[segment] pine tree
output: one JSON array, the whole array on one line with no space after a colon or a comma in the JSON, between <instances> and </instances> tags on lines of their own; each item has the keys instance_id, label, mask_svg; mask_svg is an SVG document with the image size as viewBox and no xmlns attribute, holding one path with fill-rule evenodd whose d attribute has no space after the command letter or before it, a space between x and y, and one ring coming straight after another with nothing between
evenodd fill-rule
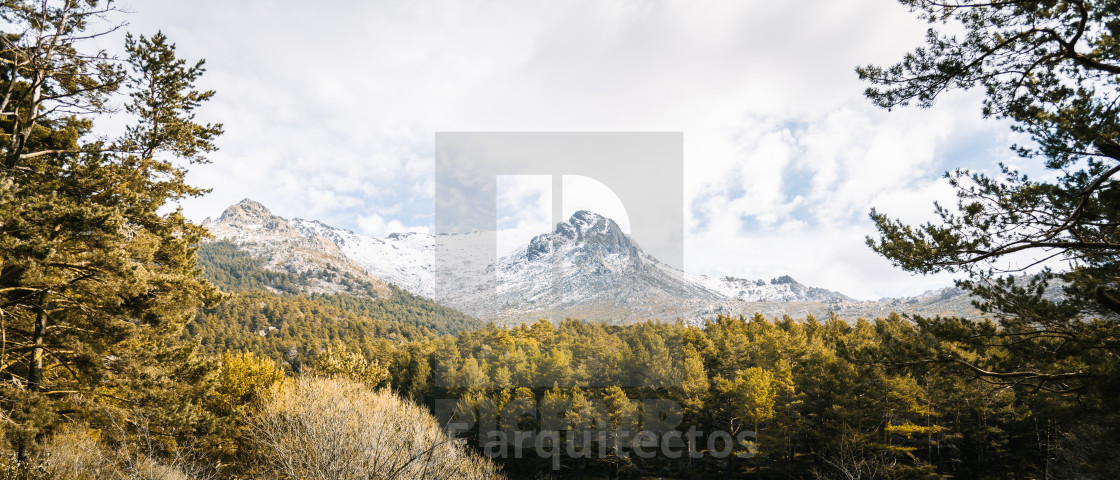
<instances>
[{"instance_id":1,"label":"pine tree","mask_svg":"<svg viewBox=\"0 0 1120 480\"><path fill-rule=\"evenodd\" d=\"M959 35L931 28L925 44L891 67L865 66L856 71L872 85L865 94L879 106L889 108L911 104L929 108L944 92L981 86L985 93L981 115L1010 120L1013 130L1029 135L1032 144L1011 146L1025 159L1041 162L1054 179L1033 179L1000 163L998 176L958 169L947 175L958 196L956 208L936 206L939 221L909 226L874 210L870 213L879 231L879 239L868 238L869 246L902 268L921 273L943 271L968 273L969 279L958 283L981 299L977 306L1000 319L1002 330L997 336L1018 345L1015 363L991 369L958 360L952 362L976 374L1011 384L1028 382L1043 389L1078 392L1097 375L1077 368L1087 363L1064 353L1098 349L1114 357L1120 348L1115 338L1120 331L1120 187L1114 176L1120 172L1120 31L1116 24L1120 6L1115 0L1046 2L1018 0L995 2L968 0L949 1L900 0L932 25L952 23L964 33ZM1013 276L1049 259L1065 260L1071 269L1059 274L1046 269L1026 283ZM986 344L994 333L976 325L934 326L944 332L958 330L958 339L974 338ZM1056 301L1044 295L1049 281L1063 279L1066 297ZM1093 316L1104 321L1084 322Z\"/></svg>"},{"instance_id":2,"label":"pine tree","mask_svg":"<svg viewBox=\"0 0 1120 480\"><path fill-rule=\"evenodd\" d=\"M0 158L0 311L3 345L0 349L0 374L7 381L1 407L17 420L21 434L10 437L22 453L65 414L81 410L87 401L127 407L148 398L134 390L166 383L170 373L143 378L148 365L185 366L183 350L169 343L202 303L216 297L216 291L198 276L194 247L205 232L176 210L160 210L168 203L205 193L185 183L183 162L202 162L222 127L194 123L193 110L214 92L197 92L192 85L202 72L202 63L187 69L163 36L128 38L126 68L103 52L86 53L84 42L114 29L97 23L113 10L103 2L41 2L11 1L0 5L0 14L6 21L0 53ZM125 110L136 120L116 141L91 137L91 129L123 87L131 96Z\"/></svg>"},{"instance_id":3,"label":"pine tree","mask_svg":"<svg viewBox=\"0 0 1120 480\"><path fill-rule=\"evenodd\" d=\"M692 345L687 345L683 351L683 357L680 362L679 366L681 383L678 389L680 402L685 409L694 413L702 412L705 399L709 391L710 383L701 356Z\"/></svg>"}]
</instances>

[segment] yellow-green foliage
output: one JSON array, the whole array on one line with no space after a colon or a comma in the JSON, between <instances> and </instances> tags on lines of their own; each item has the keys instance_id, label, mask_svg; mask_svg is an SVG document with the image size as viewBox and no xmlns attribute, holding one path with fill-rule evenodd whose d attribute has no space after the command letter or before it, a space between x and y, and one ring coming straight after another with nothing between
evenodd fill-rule
<instances>
[{"instance_id":1,"label":"yellow-green foliage","mask_svg":"<svg viewBox=\"0 0 1120 480\"><path fill-rule=\"evenodd\" d=\"M199 342L203 354L219 355L225 352L250 351L274 360L291 363L307 360L330 347L342 343L372 359L386 345L435 337L435 332L457 319L468 318L459 313L447 319L440 312L426 309L425 304L393 299L375 300L342 294L333 296L319 295L308 296L279 294L263 292L244 292L233 295L215 308L201 310L199 315L187 324L181 336L186 340Z\"/></svg>"},{"instance_id":2,"label":"yellow-green foliage","mask_svg":"<svg viewBox=\"0 0 1120 480\"><path fill-rule=\"evenodd\" d=\"M555 324L545 321L508 328L493 326L392 349L392 385L415 399L466 398L470 406L533 402L571 402L570 421L585 423L584 411L575 405L601 401L608 414L604 422L613 429L642 419L642 399L669 399L680 403L684 414L682 430L695 425L699 431L758 432L749 444L735 445L736 453L758 453L749 460L730 464L698 459L620 457L608 447L606 457L591 460L563 457L561 465L612 474L618 469L637 474L668 471L680 475L700 468L716 477L760 469L765 476L805 477L813 468L828 477L861 471L901 478L921 478L933 472L962 472L979 477L1004 469L1031 477L1049 465L1031 452L1043 447L1075 452L1073 437L1040 437L1035 433L1082 426L1089 417L1114 432L1120 424L1107 377L1097 377L1085 387L1081 402L1027 387L995 389L967 368L941 358L964 359L992 370L1006 360L1006 349L940 340L926 323L908 321L896 315L874 320L767 319L757 314L751 317L719 317L700 327L658 321L622 326L568 320ZM547 472L549 465L522 458L504 463L517 475ZM1097 372L1119 372L1120 360L1114 358L1091 365Z\"/></svg>"},{"instance_id":3,"label":"yellow-green foliage","mask_svg":"<svg viewBox=\"0 0 1120 480\"><path fill-rule=\"evenodd\" d=\"M774 372L758 367L750 367L737 373L733 379L727 380L720 377L716 378L716 388L719 393L728 397L728 401L732 406L736 420L745 421L752 426L769 419L774 415L774 406L777 395Z\"/></svg>"},{"instance_id":4,"label":"yellow-green foliage","mask_svg":"<svg viewBox=\"0 0 1120 480\"><path fill-rule=\"evenodd\" d=\"M227 414L246 407L256 400L259 392L266 391L284 378L284 374L272 361L248 352L241 353L226 353L220 357L216 374L217 380L217 385L211 396L211 404L215 411Z\"/></svg>"},{"instance_id":5,"label":"yellow-green foliage","mask_svg":"<svg viewBox=\"0 0 1120 480\"><path fill-rule=\"evenodd\" d=\"M903 435L905 438L910 439L917 435L929 435L937 433L943 430L943 428L937 425L931 426L922 426L916 425L910 422L896 425L886 425L883 430L889 433Z\"/></svg>"},{"instance_id":6,"label":"yellow-green foliage","mask_svg":"<svg viewBox=\"0 0 1120 480\"><path fill-rule=\"evenodd\" d=\"M310 370L319 375L330 377L344 377L364 384L370 387L378 387L387 382L390 376L387 368L381 365L377 359L369 360L359 351L349 349L343 344L339 344L333 347L328 347L326 351L316 356L309 366Z\"/></svg>"}]
</instances>

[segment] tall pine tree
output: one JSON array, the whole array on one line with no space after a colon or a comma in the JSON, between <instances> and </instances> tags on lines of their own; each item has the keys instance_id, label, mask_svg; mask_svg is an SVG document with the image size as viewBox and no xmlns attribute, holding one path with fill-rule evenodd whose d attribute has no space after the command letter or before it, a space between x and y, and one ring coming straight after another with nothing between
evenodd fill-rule
<instances>
[{"instance_id":1,"label":"tall pine tree","mask_svg":"<svg viewBox=\"0 0 1120 480\"><path fill-rule=\"evenodd\" d=\"M5 20L0 53L0 230L0 376L4 383L0 406L16 434L8 436L22 454L55 423L86 411L91 404L129 405L146 397L135 389L156 388L168 380L158 372L185 359L169 341L202 303L217 292L199 277L194 248L205 232L177 211L163 208L171 202L205 193L185 183L186 165L203 162L222 126L195 123L193 110L214 94L195 90L194 83L203 71L201 62L190 66L175 57L174 46L161 34L126 39L126 61L87 48L87 42L117 29L105 23L114 10L108 2L64 0L60 2L7 1L0 5L0 16ZM93 122L112 111L113 100L123 93L128 95L126 110L136 122L115 139L92 137Z\"/></svg>"}]
</instances>

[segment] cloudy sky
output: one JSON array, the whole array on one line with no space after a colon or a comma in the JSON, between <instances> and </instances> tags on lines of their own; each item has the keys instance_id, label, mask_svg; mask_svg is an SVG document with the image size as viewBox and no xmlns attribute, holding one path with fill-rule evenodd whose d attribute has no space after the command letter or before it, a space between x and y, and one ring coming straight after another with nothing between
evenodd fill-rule
<instances>
[{"instance_id":1,"label":"cloudy sky","mask_svg":"<svg viewBox=\"0 0 1120 480\"><path fill-rule=\"evenodd\" d=\"M201 85L219 92L199 117L226 125L212 164L194 168L191 181L214 190L209 196L184 203L186 213L197 220L220 214L224 207L249 196L282 216L310 218L371 235L430 229L433 215L434 132L474 132L683 132L684 142L685 268L697 273L767 279L787 274L806 284L837 290L859 298L910 295L951 283L949 276L916 277L892 267L864 246L864 237L875 232L866 215L872 206L910 221L930 218L933 199L952 200L941 173L959 166L991 171L999 160L1019 164L1007 148L1013 141L1005 125L980 119L978 93L948 95L933 109L876 110L863 96L855 65L892 63L922 41L926 27L893 0L709 1L355 1L303 2L216 0L181 2L127 0L129 31L146 34L162 29L186 58L206 58L208 71ZM548 199L548 182L508 179L499 182L505 226L547 229L549 206L533 208L532 198ZM590 207L619 218L622 207L592 181L573 179L565 187L565 211Z\"/></svg>"}]
</instances>

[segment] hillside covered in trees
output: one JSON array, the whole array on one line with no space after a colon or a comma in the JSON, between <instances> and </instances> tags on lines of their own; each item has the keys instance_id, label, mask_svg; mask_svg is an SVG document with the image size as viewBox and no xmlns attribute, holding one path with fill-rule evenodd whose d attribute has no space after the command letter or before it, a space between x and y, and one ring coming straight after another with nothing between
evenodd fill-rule
<instances>
[{"instance_id":1,"label":"hillside covered in trees","mask_svg":"<svg viewBox=\"0 0 1120 480\"><path fill-rule=\"evenodd\" d=\"M337 324L344 316L349 324L369 325L368 333L378 336L382 331L387 332L391 324L410 331L405 336L411 339L425 330L435 334L446 334L481 327L481 321L391 285L387 295L354 278L339 278L339 283L348 287L345 292L332 294L305 294L310 275L307 271L299 274L265 269L261 261L229 241L204 242L199 248L199 265L203 270L202 277L231 295L219 308L205 310L192 324L192 335L200 338L221 339L226 342L237 342L243 336L239 329L223 330L221 335L208 335L203 332L211 328L231 328L241 324L253 335L270 326L278 329L283 325L298 328L301 334L315 337L334 338L342 332L364 332L365 328L346 328L335 324L336 332L320 335L316 332L325 326L312 323L331 319L327 323ZM257 305L257 310L263 310L261 302L297 307L302 312L288 313L271 311L255 317L245 310L249 304ZM329 270L314 275L332 275ZM304 323L295 322L296 318L306 319Z\"/></svg>"}]
</instances>

